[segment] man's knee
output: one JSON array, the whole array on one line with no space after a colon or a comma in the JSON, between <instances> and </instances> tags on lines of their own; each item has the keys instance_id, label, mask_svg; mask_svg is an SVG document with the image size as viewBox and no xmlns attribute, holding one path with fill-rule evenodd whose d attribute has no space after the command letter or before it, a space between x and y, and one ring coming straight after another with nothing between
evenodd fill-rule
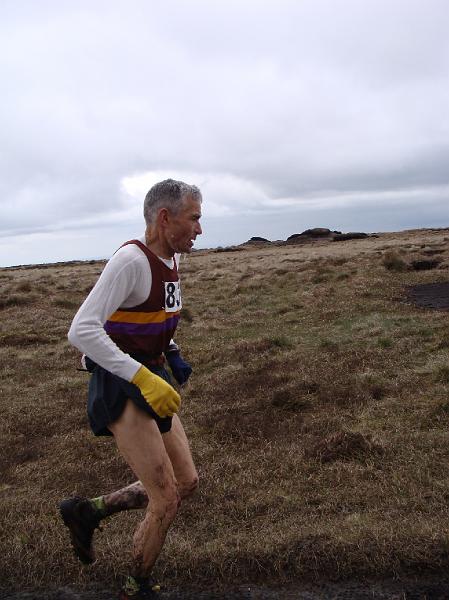
<instances>
[{"instance_id":1,"label":"man's knee","mask_svg":"<svg viewBox=\"0 0 449 600\"><path fill-rule=\"evenodd\" d=\"M179 493L182 500L187 498L193 494L197 490L199 483L199 479L197 474L196 474L187 480L182 481L178 482L179 488Z\"/></svg>"}]
</instances>

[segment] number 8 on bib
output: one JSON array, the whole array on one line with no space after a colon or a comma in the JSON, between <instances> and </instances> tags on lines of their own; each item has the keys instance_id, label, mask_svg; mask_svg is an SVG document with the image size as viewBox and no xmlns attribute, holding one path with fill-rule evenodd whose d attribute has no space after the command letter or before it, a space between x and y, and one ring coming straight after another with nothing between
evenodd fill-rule
<instances>
[{"instance_id":1,"label":"number 8 on bib","mask_svg":"<svg viewBox=\"0 0 449 600\"><path fill-rule=\"evenodd\" d=\"M172 281L168 282L164 282L165 290L165 312L175 312L179 311L182 307L180 282L179 280L175 282Z\"/></svg>"}]
</instances>

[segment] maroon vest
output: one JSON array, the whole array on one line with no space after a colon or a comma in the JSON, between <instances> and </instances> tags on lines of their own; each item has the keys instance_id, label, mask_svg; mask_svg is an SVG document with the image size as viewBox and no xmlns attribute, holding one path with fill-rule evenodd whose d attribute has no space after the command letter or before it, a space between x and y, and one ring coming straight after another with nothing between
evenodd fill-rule
<instances>
[{"instance_id":1,"label":"maroon vest","mask_svg":"<svg viewBox=\"0 0 449 600\"><path fill-rule=\"evenodd\" d=\"M105 331L121 350L129 354L138 353L144 354L150 358L155 358L167 350L176 329L179 320L181 305L180 284L176 264L172 270L168 267L139 240L131 240L122 245L134 244L138 246L147 257L152 275L152 282L150 295L144 302L137 306L129 308L121 308L111 315L104 325Z\"/></svg>"}]
</instances>

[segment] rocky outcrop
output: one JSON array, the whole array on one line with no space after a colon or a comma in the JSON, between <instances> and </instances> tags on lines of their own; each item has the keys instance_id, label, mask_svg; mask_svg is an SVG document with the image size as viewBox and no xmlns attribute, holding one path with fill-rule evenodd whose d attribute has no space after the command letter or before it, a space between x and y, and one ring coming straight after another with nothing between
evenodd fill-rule
<instances>
[{"instance_id":1,"label":"rocky outcrop","mask_svg":"<svg viewBox=\"0 0 449 600\"><path fill-rule=\"evenodd\" d=\"M253 236L255 237L251 237L246 243L271 243L271 241L265 238L257 236Z\"/></svg>"},{"instance_id":2,"label":"rocky outcrop","mask_svg":"<svg viewBox=\"0 0 449 600\"><path fill-rule=\"evenodd\" d=\"M330 230L326 228L311 228L313 229L308 229L303 232L299 235L315 238L324 238L331 237L335 233Z\"/></svg>"},{"instance_id":3,"label":"rocky outcrop","mask_svg":"<svg viewBox=\"0 0 449 600\"><path fill-rule=\"evenodd\" d=\"M260 236L253 236L247 241L240 245L244 247L250 245L255 246L267 244L276 246L308 243L316 241L340 241L356 239L364 239L371 236L370 234L359 232L354 232L344 233L326 228L317 227L308 229L300 233L295 233L289 236L285 241L283 240L272 241Z\"/></svg>"},{"instance_id":4,"label":"rocky outcrop","mask_svg":"<svg viewBox=\"0 0 449 600\"><path fill-rule=\"evenodd\" d=\"M328 238L332 236L332 232L326 228L311 228L313 229L308 229L298 234L293 234L288 237L286 241L291 242L302 241L303 239L316 238Z\"/></svg>"},{"instance_id":5,"label":"rocky outcrop","mask_svg":"<svg viewBox=\"0 0 449 600\"><path fill-rule=\"evenodd\" d=\"M327 228L313 228L305 230L301 233L291 234L287 239L285 243L288 244L295 244L308 242L316 240L333 240L336 235L340 235L342 233L337 231L333 231Z\"/></svg>"},{"instance_id":6,"label":"rocky outcrop","mask_svg":"<svg viewBox=\"0 0 449 600\"><path fill-rule=\"evenodd\" d=\"M341 233L337 234L333 237L333 241L343 241L357 239L364 239L370 236L369 235L369 234L361 232L351 232L347 233Z\"/></svg>"}]
</instances>

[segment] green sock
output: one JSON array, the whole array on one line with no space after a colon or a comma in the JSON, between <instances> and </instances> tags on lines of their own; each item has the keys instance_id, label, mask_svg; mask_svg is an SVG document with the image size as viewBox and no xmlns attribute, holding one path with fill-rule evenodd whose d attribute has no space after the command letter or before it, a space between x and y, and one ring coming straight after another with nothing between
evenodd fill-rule
<instances>
[{"instance_id":1,"label":"green sock","mask_svg":"<svg viewBox=\"0 0 449 600\"><path fill-rule=\"evenodd\" d=\"M140 577L135 575L128 575L125 581L123 588L129 595L136 595L139 591L150 590L155 592L159 592L161 588L159 584L155 583L151 576L144 577Z\"/></svg>"},{"instance_id":2,"label":"green sock","mask_svg":"<svg viewBox=\"0 0 449 600\"><path fill-rule=\"evenodd\" d=\"M95 498L89 500L89 501L92 506L97 512L102 519L106 516L106 507L103 495L99 497Z\"/></svg>"},{"instance_id":3,"label":"green sock","mask_svg":"<svg viewBox=\"0 0 449 600\"><path fill-rule=\"evenodd\" d=\"M141 586L141 582L138 581L136 577L131 576L127 576L123 588L127 593L128 594L133 595L137 594L140 590Z\"/></svg>"}]
</instances>

